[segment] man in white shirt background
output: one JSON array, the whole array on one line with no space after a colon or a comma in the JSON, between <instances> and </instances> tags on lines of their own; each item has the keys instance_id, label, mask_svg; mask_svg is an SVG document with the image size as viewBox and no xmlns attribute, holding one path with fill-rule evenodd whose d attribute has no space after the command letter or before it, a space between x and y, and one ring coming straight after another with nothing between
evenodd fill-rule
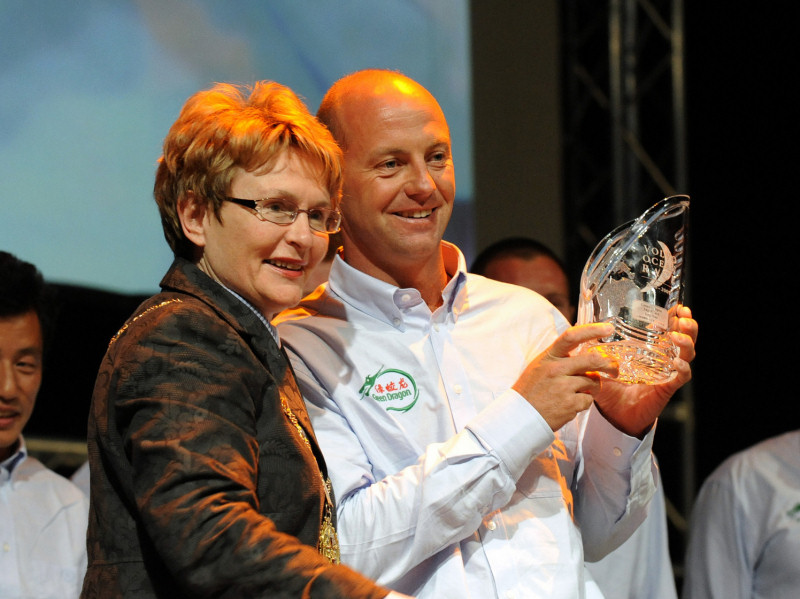
<instances>
[{"instance_id":1,"label":"man in white shirt background","mask_svg":"<svg viewBox=\"0 0 800 599\"><path fill-rule=\"evenodd\" d=\"M703 483L692 511L683 590L683 599L793 599L800 596L800 429L768 438L727 458Z\"/></svg>"},{"instance_id":2,"label":"man in white shirt background","mask_svg":"<svg viewBox=\"0 0 800 599\"><path fill-rule=\"evenodd\" d=\"M44 281L36 268L7 252L0 252L0 597L7 599L37 598L42 599L66 599L78 597L86 567L86 535L88 512L88 499L75 485L49 469L28 454L22 432L32 413L42 378L45 333L49 315Z\"/></svg>"}]
</instances>

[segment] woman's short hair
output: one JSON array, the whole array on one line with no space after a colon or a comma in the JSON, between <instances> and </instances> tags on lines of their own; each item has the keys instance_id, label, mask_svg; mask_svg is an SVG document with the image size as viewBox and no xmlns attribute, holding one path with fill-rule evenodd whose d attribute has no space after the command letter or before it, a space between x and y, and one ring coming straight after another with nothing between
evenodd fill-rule
<instances>
[{"instance_id":1,"label":"woman's short hair","mask_svg":"<svg viewBox=\"0 0 800 599\"><path fill-rule=\"evenodd\" d=\"M159 209L165 237L175 255L192 260L196 247L184 235L178 215L178 201L189 192L209 203L218 219L223 199L228 193L236 167L249 171L268 171L276 159L289 149L319 168L320 179L329 191L334 207L338 205L341 193L342 171L342 153L326 127L310 114L306 106L290 88L274 82L260 81L250 86L219 83L190 97L166 136L156 173L154 196Z\"/></svg>"}]
</instances>

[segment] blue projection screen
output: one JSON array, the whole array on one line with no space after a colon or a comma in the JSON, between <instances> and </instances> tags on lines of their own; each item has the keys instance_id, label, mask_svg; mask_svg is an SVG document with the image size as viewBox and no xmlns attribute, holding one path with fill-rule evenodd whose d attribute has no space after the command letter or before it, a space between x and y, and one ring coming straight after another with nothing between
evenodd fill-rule
<instances>
[{"instance_id":1,"label":"blue projection screen","mask_svg":"<svg viewBox=\"0 0 800 599\"><path fill-rule=\"evenodd\" d=\"M294 89L314 112L328 86L342 75L363 67L397 68L423 84L439 99L451 127L458 184L457 201L467 207L472 196L471 129L468 0L396 0L376 2L364 0L232 0L87 0L69 3L58 0L0 0L0 218L0 248L37 265L48 280L130 293L151 293L171 261L151 192L162 139L188 96L219 81L247 83L260 79L273 79ZM468 247L471 232L452 240Z\"/></svg>"}]
</instances>

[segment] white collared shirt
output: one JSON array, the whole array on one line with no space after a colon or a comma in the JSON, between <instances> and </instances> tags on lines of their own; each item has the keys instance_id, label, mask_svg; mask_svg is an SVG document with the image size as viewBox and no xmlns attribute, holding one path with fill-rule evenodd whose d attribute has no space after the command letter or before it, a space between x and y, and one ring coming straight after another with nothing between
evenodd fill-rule
<instances>
[{"instance_id":1,"label":"white collared shirt","mask_svg":"<svg viewBox=\"0 0 800 599\"><path fill-rule=\"evenodd\" d=\"M74 485L65 478L50 470L28 454L23 439L18 451L0 465L0 596L4 599L71 599L79 596L86 568L86 535L88 516L88 498Z\"/></svg>"},{"instance_id":2,"label":"white collared shirt","mask_svg":"<svg viewBox=\"0 0 800 599\"><path fill-rule=\"evenodd\" d=\"M800 596L800 430L795 430L763 441L728 458L703 483L692 512L683 594L688 599L794 599Z\"/></svg>"},{"instance_id":3,"label":"white collared shirt","mask_svg":"<svg viewBox=\"0 0 800 599\"><path fill-rule=\"evenodd\" d=\"M527 363L549 346L568 325L559 311L533 291L466 274L464 258L454 245L442 244L448 273L454 273L443 293L443 305L432 313L416 289L399 289L355 270L336 256L327 287L278 319L278 330L291 358L337 495L342 561L391 588L417 597L470 599L586 596L583 546L596 555L604 554L637 526L654 491L651 457L652 431L641 442L618 431L592 408L554 434L539 413L511 388Z\"/></svg>"},{"instance_id":4,"label":"white collared shirt","mask_svg":"<svg viewBox=\"0 0 800 599\"><path fill-rule=\"evenodd\" d=\"M647 518L621 546L599 561L587 563L587 569L596 582L606 599L678 599L678 594L669 549L666 510L666 500L659 475L657 484L658 489L649 505Z\"/></svg>"}]
</instances>

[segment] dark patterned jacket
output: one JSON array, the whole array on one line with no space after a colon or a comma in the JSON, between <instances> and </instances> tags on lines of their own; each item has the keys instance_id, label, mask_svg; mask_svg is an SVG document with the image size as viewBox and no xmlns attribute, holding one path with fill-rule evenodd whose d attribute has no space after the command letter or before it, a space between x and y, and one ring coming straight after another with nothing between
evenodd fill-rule
<instances>
[{"instance_id":1,"label":"dark patterned jacket","mask_svg":"<svg viewBox=\"0 0 800 599\"><path fill-rule=\"evenodd\" d=\"M344 566L333 566L316 551L325 498L317 463L325 474L325 467L288 362L262 322L249 308L190 263L177 258L161 283L162 292L143 303L112 341L99 370L89 420L88 442L91 479L91 503L87 541L89 564L81 597L86 599L211 597L330 598L380 598L388 593ZM284 397L310 441L310 450L280 404Z\"/></svg>"}]
</instances>

